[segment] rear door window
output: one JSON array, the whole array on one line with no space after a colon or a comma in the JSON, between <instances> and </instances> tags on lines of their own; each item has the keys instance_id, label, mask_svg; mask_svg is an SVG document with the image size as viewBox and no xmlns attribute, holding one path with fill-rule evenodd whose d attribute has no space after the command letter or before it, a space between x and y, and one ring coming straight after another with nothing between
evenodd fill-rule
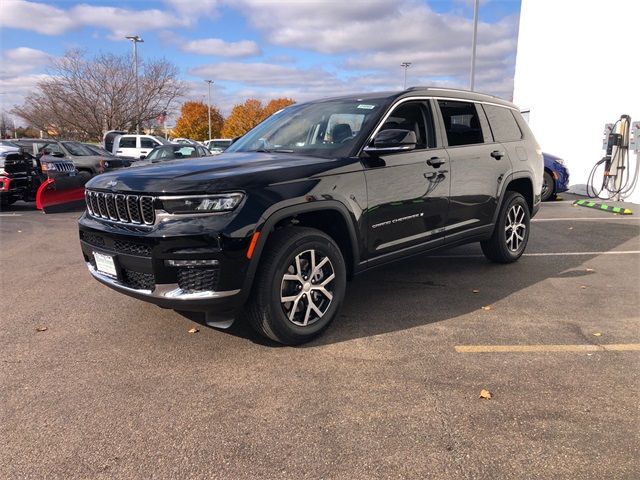
<instances>
[{"instance_id":1,"label":"rear door window","mask_svg":"<svg viewBox=\"0 0 640 480\"><path fill-rule=\"evenodd\" d=\"M121 137L119 143L119 148L136 148L136 138L134 137Z\"/></svg>"},{"instance_id":2,"label":"rear door window","mask_svg":"<svg viewBox=\"0 0 640 480\"><path fill-rule=\"evenodd\" d=\"M507 142L522 140L522 133L517 123L511 110L505 107L501 107L490 105L484 105L483 107L487 116L495 141L502 142Z\"/></svg>"},{"instance_id":3,"label":"rear door window","mask_svg":"<svg viewBox=\"0 0 640 480\"><path fill-rule=\"evenodd\" d=\"M438 100L438 105L442 114L449 147L467 145L480 144L484 143L484 138L480 120L479 114L474 103L470 102L443 100Z\"/></svg>"}]
</instances>

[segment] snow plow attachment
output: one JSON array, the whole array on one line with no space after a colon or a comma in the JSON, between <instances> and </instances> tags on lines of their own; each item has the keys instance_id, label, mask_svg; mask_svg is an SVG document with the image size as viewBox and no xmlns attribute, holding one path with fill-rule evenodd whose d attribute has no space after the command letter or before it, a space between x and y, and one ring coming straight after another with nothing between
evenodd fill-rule
<instances>
[{"instance_id":1,"label":"snow plow attachment","mask_svg":"<svg viewBox=\"0 0 640 480\"><path fill-rule=\"evenodd\" d=\"M52 213L77 210L84 208L84 185L87 179L80 175L54 178L49 178L41 184L36 193L36 207L46 213Z\"/></svg>"}]
</instances>

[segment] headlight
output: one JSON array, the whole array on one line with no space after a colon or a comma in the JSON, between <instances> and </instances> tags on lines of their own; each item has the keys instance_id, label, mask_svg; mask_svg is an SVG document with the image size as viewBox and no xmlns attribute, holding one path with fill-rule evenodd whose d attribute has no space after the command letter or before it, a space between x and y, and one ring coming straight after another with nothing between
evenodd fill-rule
<instances>
[{"instance_id":1,"label":"headlight","mask_svg":"<svg viewBox=\"0 0 640 480\"><path fill-rule=\"evenodd\" d=\"M231 193L227 194L213 195L191 196L160 197L163 209L171 214L207 213L226 212L234 210L242 200L244 196L242 193Z\"/></svg>"},{"instance_id":2,"label":"headlight","mask_svg":"<svg viewBox=\"0 0 640 480\"><path fill-rule=\"evenodd\" d=\"M50 171L57 171L57 167L56 167L55 163L41 162L41 169L43 172Z\"/></svg>"}]
</instances>

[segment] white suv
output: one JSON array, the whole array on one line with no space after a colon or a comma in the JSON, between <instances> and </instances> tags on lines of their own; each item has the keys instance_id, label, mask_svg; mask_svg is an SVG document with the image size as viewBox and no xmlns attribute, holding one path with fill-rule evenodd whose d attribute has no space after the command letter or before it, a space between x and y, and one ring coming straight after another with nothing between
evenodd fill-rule
<instances>
[{"instance_id":1,"label":"white suv","mask_svg":"<svg viewBox=\"0 0 640 480\"><path fill-rule=\"evenodd\" d=\"M150 135L143 135L128 134L124 135L121 135L115 138L113 144L112 151L116 156L131 157L138 159L149 154L153 148L161 145L170 144L170 142L163 138Z\"/></svg>"}]
</instances>

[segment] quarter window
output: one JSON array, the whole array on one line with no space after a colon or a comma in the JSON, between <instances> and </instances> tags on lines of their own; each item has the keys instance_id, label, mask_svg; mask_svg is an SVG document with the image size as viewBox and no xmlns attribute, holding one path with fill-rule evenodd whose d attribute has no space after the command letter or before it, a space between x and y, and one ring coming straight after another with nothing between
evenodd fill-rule
<instances>
[{"instance_id":1,"label":"quarter window","mask_svg":"<svg viewBox=\"0 0 640 480\"><path fill-rule=\"evenodd\" d=\"M522 133L510 109L504 107L500 107L489 105L484 105L484 109L488 118L495 141L500 142L507 142L521 140L522 138Z\"/></svg>"},{"instance_id":2,"label":"quarter window","mask_svg":"<svg viewBox=\"0 0 640 480\"><path fill-rule=\"evenodd\" d=\"M476 144L480 144L484 142L483 134L476 106L472 103L446 100L439 100L438 102L443 118L449 146L456 146Z\"/></svg>"}]
</instances>

